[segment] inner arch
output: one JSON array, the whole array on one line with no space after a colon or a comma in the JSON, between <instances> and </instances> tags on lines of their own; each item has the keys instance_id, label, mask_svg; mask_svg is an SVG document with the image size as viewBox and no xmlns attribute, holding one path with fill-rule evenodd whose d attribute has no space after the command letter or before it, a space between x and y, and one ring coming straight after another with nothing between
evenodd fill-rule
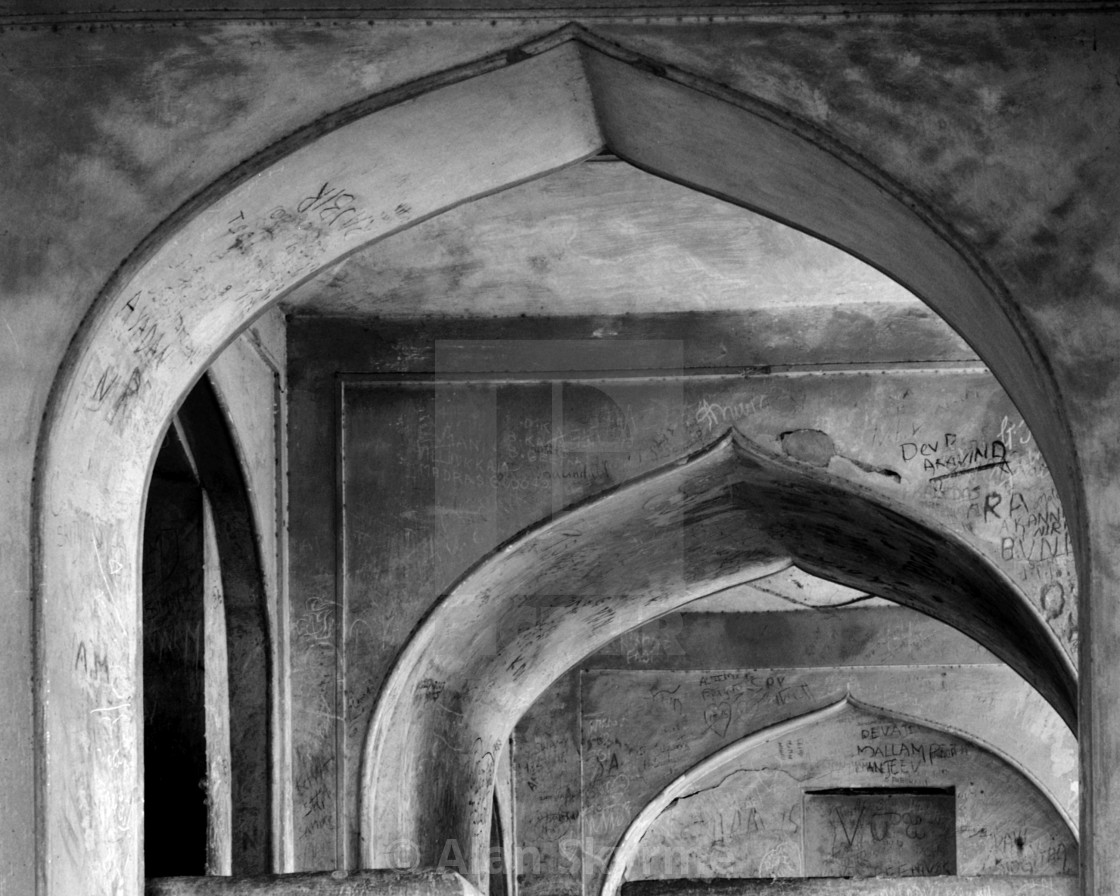
<instances>
[{"instance_id":1,"label":"inner arch","mask_svg":"<svg viewBox=\"0 0 1120 896\"><path fill-rule=\"evenodd\" d=\"M1032 765L1020 750L1021 740L1016 740L1011 731L999 735L1000 743L993 743L976 733L975 718L961 707L953 706L930 713L926 706L921 717L884 706L871 704L850 693L839 701L806 713L794 715L774 725L754 732L702 760L670 783L638 812L611 853L600 892L605 896L616 896L620 891L628 868L642 850L642 840L663 814L676 802L705 789L705 783L748 765L766 765L760 754L769 743L798 733L805 734L816 727L848 717L868 716L907 723L962 739L983 749L1021 774L1038 792L1076 839L1076 821L1055 794L1068 787L1068 783ZM1067 740L1073 741L1072 733L1067 733ZM752 755L757 762L748 762Z\"/></svg>"},{"instance_id":2,"label":"inner arch","mask_svg":"<svg viewBox=\"0 0 1120 896\"><path fill-rule=\"evenodd\" d=\"M437 864L444 844L454 837L474 871L484 868L495 762L517 719L563 671L625 631L721 588L761 577L792 562L809 572L902 603L949 624L984 644L1044 695L1071 728L1075 721L1076 688L1073 670L1061 645L1014 586L994 564L946 528L869 489L846 482L824 470L768 454L734 430L699 453L579 505L502 546L461 579L413 635L383 690L368 733L363 774L363 858L373 868L392 864L392 844L415 843L422 864ZM537 622L505 645L494 645L493 634L526 606L538 608Z\"/></svg>"}]
</instances>

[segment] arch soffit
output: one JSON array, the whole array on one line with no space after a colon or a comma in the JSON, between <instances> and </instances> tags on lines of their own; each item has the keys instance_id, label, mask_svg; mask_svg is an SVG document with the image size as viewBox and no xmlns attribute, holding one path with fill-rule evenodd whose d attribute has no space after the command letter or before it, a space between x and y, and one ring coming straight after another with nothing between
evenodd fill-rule
<instances>
[{"instance_id":1,"label":"arch soffit","mask_svg":"<svg viewBox=\"0 0 1120 896\"><path fill-rule=\"evenodd\" d=\"M837 702L784 720L748 735L705 758L674 780L644 806L631 822L613 850L605 872L600 896L615 896L620 892L626 868L638 852L642 839L659 817L674 801L695 791L699 783L722 767L737 761L763 746L838 717L847 712L862 712L911 723L972 742L997 757L1022 774L1043 794L1077 838L1077 820L1049 788L1043 785L1034 770L1024 764L1019 757L992 743L976 732L969 718L920 716L860 700L849 692Z\"/></svg>"},{"instance_id":2,"label":"arch soffit","mask_svg":"<svg viewBox=\"0 0 1120 896\"><path fill-rule=\"evenodd\" d=\"M52 390L37 457L35 567L40 872L46 893L139 887L139 828L136 618L141 500L156 449L174 408L211 359L252 319L291 288L360 247L463 202L578 162L608 146L638 166L777 217L862 256L920 294L970 337L998 375L1021 386L1012 393L1032 422L1057 404L1032 340L980 264L851 155L766 105L646 62L575 28L567 28L520 49L418 82L332 115L257 156L182 208L141 246L102 291L75 338ZM81 677L70 663L75 645L88 643L110 661L106 681ZM1069 444L1063 420L1037 428L1048 458ZM669 137L695 125L720 137L709 148ZM901 250L875 240L875 224L914 239ZM1056 475L1065 497L1073 480ZM979 322L968 317L978 307L989 317ZM818 196L819 186L843 183ZM717 145L734 151L715 156Z\"/></svg>"}]
</instances>

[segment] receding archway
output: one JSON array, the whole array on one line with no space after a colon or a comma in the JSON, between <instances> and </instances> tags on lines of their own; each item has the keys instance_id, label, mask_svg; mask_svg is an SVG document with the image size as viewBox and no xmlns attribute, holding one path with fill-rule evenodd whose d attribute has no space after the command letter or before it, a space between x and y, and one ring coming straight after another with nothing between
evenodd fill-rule
<instances>
[{"instance_id":1,"label":"receding archway","mask_svg":"<svg viewBox=\"0 0 1120 896\"><path fill-rule=\"evenodd\" d=\"M1027 327L973 252L918 202L829 138L766 105L621 51L578 30L566 29L531 45L392 91L318 122L247 163L188 204L143 244L102 291L67 355L54 386L39 442L35 511L35 572L40 880L44 894L139 892L141 887L137 623L141 502L157 446L176 406L217 352L282 293L353 250L458 203L574 163L607 147L642 168L774 216L843 247L890 274L935 308L970 340L1005 385L1041 442L1077 533L1080 510L1074 457L1054 387ZM94 679L74 665L81 649L106 657L108 674Z\"/></svg>"},{"instance_id":2,"label":"receding archway","mask_svg":"<svg viewBox=\"0 0 1120 896\"><path fill-rule=\"evenodd\" d=\"M362 781L364 860L373 867L392 865L395 846L407 841L423 865L437 864L447 842L454 840L480 881L485 879L489 803L497 759L517 720L557 677L580 660L636 625L718 590L761 577L793 563L807 572L905 604L950 624L989 647L1045 696L1071 729L1076 723L1076 685L1072 667L1060 644L996 565L949 531L881 495L813 467L768 454L734 431L705 450L568 510L497 549L459 581L413 635L385 686L368 731ZM537 608L537 621L506 644L495 646L492 635L526 607Z\"/></svg>"}]
</instances>

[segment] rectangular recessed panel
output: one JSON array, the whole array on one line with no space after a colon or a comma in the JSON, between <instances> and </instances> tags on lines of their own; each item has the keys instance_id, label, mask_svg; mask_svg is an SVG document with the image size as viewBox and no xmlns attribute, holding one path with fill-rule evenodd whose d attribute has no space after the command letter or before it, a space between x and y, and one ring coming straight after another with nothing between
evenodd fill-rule
<instances>
[{"instance_id":1,"label":"rectangular recessed panel","mask_svg":"<svg viewBox=\"0 0 1120 896\"><path fill-rule=\"evenodd\" d=\"M951 790L927 789L864 789L808 792L804 793L804 864L806 877L927 876L956 874L955 823L955 793Z\"/></svg>"}]
</instances>

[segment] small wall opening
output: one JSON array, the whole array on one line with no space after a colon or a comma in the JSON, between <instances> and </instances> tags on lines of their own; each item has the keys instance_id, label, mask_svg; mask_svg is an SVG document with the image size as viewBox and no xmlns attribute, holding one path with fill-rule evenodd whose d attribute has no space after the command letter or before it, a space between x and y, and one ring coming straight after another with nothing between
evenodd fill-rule
<instances>
[{"instance_id":1,"label":"small wall opening","mask_svg":"<svg viewBox=\"0 0 1120 896\"><path fill-rule=\"evenodd\" d=\"M806 877L894 877L956 875L956 798L954 788L885 788L844 788L806 791L803 798L803 852Z\"/></svg>"}]
</instances>

